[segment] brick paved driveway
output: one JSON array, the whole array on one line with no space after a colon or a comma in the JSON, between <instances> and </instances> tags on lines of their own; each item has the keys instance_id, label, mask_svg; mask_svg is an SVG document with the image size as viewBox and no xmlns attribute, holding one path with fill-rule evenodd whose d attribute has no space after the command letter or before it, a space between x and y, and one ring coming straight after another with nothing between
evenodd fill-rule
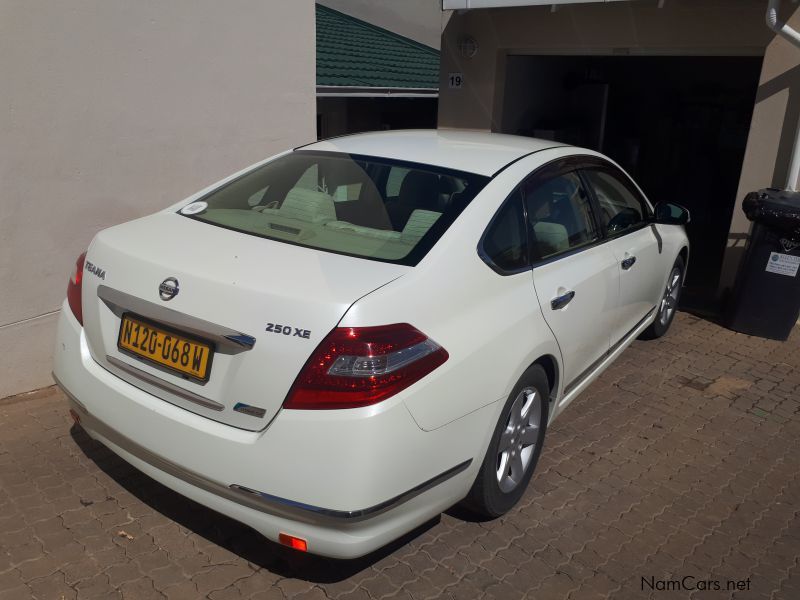
<instances>
[{"instance_id":1,"label":"brick paved driveway","mask_svg":"<svg viewBox=\"0 0 800 600\"><path fill-rule=\"evenodd\" d=\"M248 529L175 494L136 471L90 439L67 418L63 395L53 389L0 401L0 598L272 598L321 599L532 598L800 598L800 330L785 345L735 334L692 316L680 314L669 337L656 342L638 342L557 421L549 432L539 468L521 505L500 521L470 522L454 511L375 556L346 564L295 554L269 543ZM643 577L663 588L688 575L687 582L740 580L750 591L722 592L651 591Z\"/></svg>"}]
</instances>

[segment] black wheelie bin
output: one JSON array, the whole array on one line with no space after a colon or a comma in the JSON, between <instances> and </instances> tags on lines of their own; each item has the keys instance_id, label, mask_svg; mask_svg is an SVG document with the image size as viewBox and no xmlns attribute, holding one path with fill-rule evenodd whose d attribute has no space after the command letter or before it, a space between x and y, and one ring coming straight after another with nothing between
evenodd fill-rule
<instances>
[{"instance_id":1,"label":"black wheelie bin","mask_svg":"<svg viewBox=\"0 0 800 600\"><path fill-rule=\"evenodd\" d=\"M787 340L800 315L800 212L800 192L789 191L769 188L748 194L741 204L746 215L752 222L750 237L726 313L726 325L732 330L751 335L778 340Z\"/></svg>"}]
</instances>

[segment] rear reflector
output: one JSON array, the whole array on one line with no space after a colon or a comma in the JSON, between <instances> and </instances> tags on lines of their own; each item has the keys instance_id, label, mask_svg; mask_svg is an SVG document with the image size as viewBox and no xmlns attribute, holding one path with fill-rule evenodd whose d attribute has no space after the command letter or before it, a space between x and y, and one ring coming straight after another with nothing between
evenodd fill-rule
<instances>
[{"instance_id":1,"label":"rear reflector","mask_svg":"<svg viewBox=\"0 0 800 600\"><path fill-rule=\"evenodd\" d=\"M337 409L367 406L384 400L415 383L448 360L448 352L411 325L403 323L376 327L336 328L321 342L304 366L294 383L284 404L286 409Z\"/></svg>"},{"instance_id":2,"label":"rear reflector","mask_svg":"<svg viewBox=\"0 0 800 600\"><path fill-rule=\"evenodd\" d=\"M82 291L82 278L86 256L86 251L80 255L76 261L75 266L68 283L67 294L68 303L75 317L81 325L83 325L82 308L82 301L81 297Z\"/></svg>"},{"instance_id":3,"label":"rear reflector","mask_svg":"<svg viewBox=\"0 0 800 600\"><path fill-rule=\"evenodd\" d=\"M307 550L307 544L306 540L284 533L279 533L279 540L281 544L292 548L299 551L306 552Z\"/></svg>"},{"instance_id":4,"label":"rear reflector","mask_svg":"<svg viewBox=\"0 0 800 600\"><path fill-rule=\"evenodd\" d=\"M72 409L69 409L69 413L75 423L76 424L80 425L81 421L81 419L78 413Z\"/></svg>"}]
</instances>

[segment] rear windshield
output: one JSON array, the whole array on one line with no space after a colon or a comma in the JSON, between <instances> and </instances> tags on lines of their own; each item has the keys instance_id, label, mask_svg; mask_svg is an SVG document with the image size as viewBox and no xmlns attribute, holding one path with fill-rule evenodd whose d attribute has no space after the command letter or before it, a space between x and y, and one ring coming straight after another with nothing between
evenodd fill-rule
<instances>
[{"instance_id":1,"label":"rear windshield","mask_svg":"<svg viewBox=\"0 0 800 600\"><path fill-rule=\"evenodd\" d=\"M201 198L207 205L204 211L200 202L183 208L181 212L190 218L254 235L297 245L364 258L413 266L428 252L467 205L488 182L487 177L412 163L392 161L388 159L326 152L296 151L268 163Z\"/></svg>"}]
</instances>

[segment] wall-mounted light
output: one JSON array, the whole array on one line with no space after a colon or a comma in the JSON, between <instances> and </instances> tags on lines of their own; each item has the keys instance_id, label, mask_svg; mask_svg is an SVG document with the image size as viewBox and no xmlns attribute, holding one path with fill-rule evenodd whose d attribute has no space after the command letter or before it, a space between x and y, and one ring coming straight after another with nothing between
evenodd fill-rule
<instances>
[{"instance_id":1,"label":"wall-mounted light","mask_svg":"<svg viewBox=\"0 0 800 600\"><path fill-rule=\"evenodd\" d=\"M457 43L460 56L466 59L470 59L477 55L479 47L477 40L470 35L460 36Z\"/></svg>"}]
</instances>

